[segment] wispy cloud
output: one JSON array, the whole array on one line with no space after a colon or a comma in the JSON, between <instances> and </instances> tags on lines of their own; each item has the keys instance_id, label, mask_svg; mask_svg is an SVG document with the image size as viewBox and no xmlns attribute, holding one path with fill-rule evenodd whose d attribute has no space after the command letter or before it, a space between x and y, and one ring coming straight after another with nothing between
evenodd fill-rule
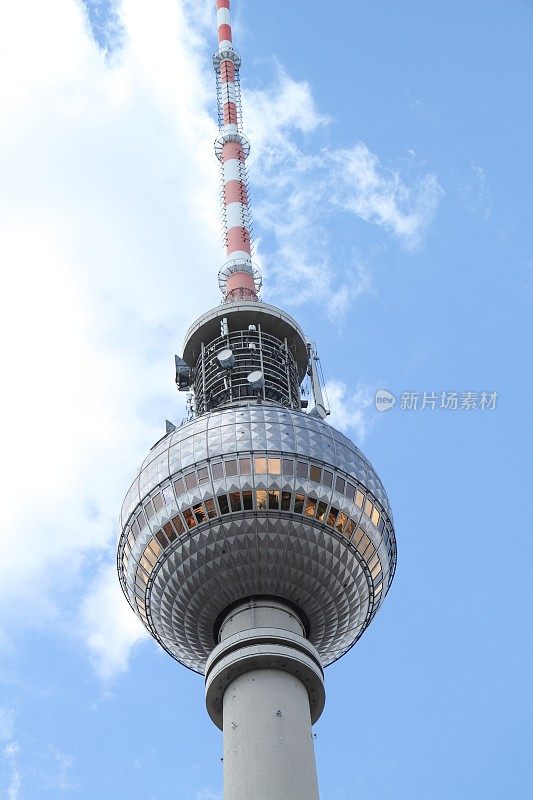
<instances>
[{"instance_id":1,"label":"wispy cloud","mask_svg":"<svg viewBox=\"0 0 533 800\"><path fill-rule=\"evenodd\" d=\"M408 184L401 176L398 170L384 167L377 156L371 152L363 142L357 142L353 147L329 154L333 169L331 177L332 202L344 210L354 214L364 221L376 224L393 233L405 247L412 249L418 247L436 211L441 191L437 178L434 174L425 174Z\"/></svg>"},{"instance_id":2,"label":"wispy cloud","mask_svg":"<svg viewBox=\"0 0 533 800\"><path fill-rule=\"evenodd\" d=\"M479 164L473 163L471 169L469 178L463 180L459 183L458 190L460 199L464 208L475 217L483 222L487 222L492 214L492 194L485 170Z\"/></svg>"},{"instance_id":3,"label":"wispy cloud","mask_svg":"<svg viewBox=\"0 0 533 800\"><path fill-rule=\"evenodd\" d=\"M103 566L84 599L81 612L81 634L91 654L97 674L105 683L127 669L129 656L135 645L146 638L148 634L134 613L126 603L118 583L114 564Z\"/></svg>"},{"instance_id":4,"label":"wispy cloud","mask_svg":"<svg viewBox=\"0 0 533 800\"><path fill-rule=\"evenodd\" d=\"M323 302L327 297L330 316L335 317L359 294L369 289L369 282L362 278L357 262L345 257L341 270L336 262L339 250L331 220L340 213L352 215L391 234L406 250L420 247L436 211L442 191L435 174L421 171L412 152L410 176L403 176L399 169L383 165L378 157L362 141L341 149L326 148L317 141L316 134L329 125L330 119L318 111L309 84L294 80L278 67L272 84L267 89L244 93L244 101L246 125L253 143L250 169L252 184L258 190L253 212L259 228L268 240L268 247L261 237L257 244L257 257L264 267L266 288L273 300L289 296L292 303ZM345 249L357 243L345 241Z\"/></svg>"},{"instance_id":5,"label":"wispy cloud","mask_svg":"<svg viewBox=\"0 0 533 800\"><path fill-rule=\"evenodd\" d=\"M347 434L351 434L357 443L361 444L366 438L375 418L373 402L375 390L362 382L357 383L355 391L348 390L346 384L338 380L331 380L326 383L326 390L331 410L331 414L328 420L331 424Z\"/></svg>"}]
</instances>

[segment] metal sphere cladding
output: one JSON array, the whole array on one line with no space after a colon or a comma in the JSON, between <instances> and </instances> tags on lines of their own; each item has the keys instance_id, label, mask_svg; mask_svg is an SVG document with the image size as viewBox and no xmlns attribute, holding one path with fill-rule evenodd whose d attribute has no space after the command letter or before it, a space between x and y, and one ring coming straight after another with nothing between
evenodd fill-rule
<instances>
[{"instance_id":1,"label":"metal sphere cladding","mask_svg":"<svg viewBox=\"0 0 533 800\"><path fill-rule=\"evenodd\" d=\"M215 308L195 323L187 335L180 370L189 369L197 406L204 412L170 432L150 450L128 492L122 508L118 563L121 584L128 600L150 632L175 659L201 673L217 641L219 623L225 611L240 600L261 595L283 599L297 609L306 626L308 639L316 648L325 666L344 654L362 634L383 601L395 571L396 550L392 516L384 488L371 464L350 440L315 414L302 411L298 385L308 368L309 346L294 319L270 305L245 301Z\"/></svg>"}]
</instances>

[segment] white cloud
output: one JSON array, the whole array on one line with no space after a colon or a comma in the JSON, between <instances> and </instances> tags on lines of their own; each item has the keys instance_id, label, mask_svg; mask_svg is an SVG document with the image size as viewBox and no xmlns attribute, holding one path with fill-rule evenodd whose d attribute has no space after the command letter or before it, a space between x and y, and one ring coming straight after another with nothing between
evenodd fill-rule
<instances>
[{"instance_id":1,"label":"white cloud","mask_svg":"<svg viewBox=\"0 0 533 800\"><path fill-rule=\"evenodd\" d=\"M326 391L330 406L331 414L327 421L347 434L351 434L359 445L364 441L374 421L373 405L374 391L368 386L361 382L358 383L355 391L350 393L343 381L331 380L326 383Z\"/></svg>"},{"instance_id":2,"label":"white cloud","mask_svg":"<svg viewBox=\"0 0 533 800\"><path fill-rule=\"evenodd\" d=\"M217 302L216 266L221 259L217 196L217 168L212 152L215 125L210 115L212 77L202 72L199 41L178 3L164 0L153 6L136 0L116 6L122 28L122 46L105 58L90 35L81 6L74 0L60 0L47 6L36 0L21 0L6 9L0 36L1 104L8 123L0 134L0 170L4 176L0 204L0 258L5 270L0 313L3 373L12 391L2 394L3 489L9 501L3 507L2 549L10 555L0 563L0 610L7 630L15 601L18 627L56 623L69 626L62 609L80 605L64 600L83 596L85 571L98 572L112 548L120 502L136 465L163 429L165 415L183 416L182 404L172 387L172 353L194 314ZM113 612L122 629L106 654L103 635L90 608L112 597L107 581L97 580L83 608L85 631L93 653L101 655L100 674L122 668L128 647L137 640L126 612ZM201 299L185 278L193 270L207 290Z\"/></svg>"},{"instance_id":3,"label":"white cloud","mask_svg":"<svg viewBox=\"0 0 533 800\"><path fill-rule=\"evenodd\" d=\"M338 251L331 228L331 218L341 210L390 233L407 249L414 249L420 245L436 211L442 191L434 174L418 172L413 153L409 154L415 174L412 178L402 177L399 170L384 166L363 142L358 142L350 148L328 149L317 145L315 134L329 124L329 119L318 111L308 83L295 81L278 67L273 84L268 89L245 92L243 101L246 127L252 141L250 168L252 182L259 190L253 209L253 215L263 233L272 235L274 242L267 255L261 238L256 244L256 257L264 269L266 290L275 302L288 297L294 305L312 301L324 304L331 319L343 312L355 297L370 288L370 282L361 273L357 259L343 257L344 269L334 264Z\"/></svg>"},{"instance_id":4,"label":"white cloud","mask_svg":"<svg viewBox=\"0 0 533 800\"><path fill-rule=\"evenodd\" d=\"M375 154L371 153L365 143L357 142L353 147L328 154L333 166L332 181L332 202L347 211L351 212L365 221L377 224L392 232L407 248L417 247L436 211L441 190L435 175L427 174L417 179L410 185L403 180L398 170L384 168Z\"/></svg>"},{"instance_id":5,"label":"white cloud","mask_svg":"<svg viewBox=\"0 0 533 800\"><path fill-rule=\"evenodd\" d=\"M134 646L148 636L146 631L137 617L125 601L118 583L114 565L104 565L84 599L81 612L81 628L80 632L92 655L96 671L99 676L105 683L127 669L129 656Z\"/></svg>"}]
</instances>

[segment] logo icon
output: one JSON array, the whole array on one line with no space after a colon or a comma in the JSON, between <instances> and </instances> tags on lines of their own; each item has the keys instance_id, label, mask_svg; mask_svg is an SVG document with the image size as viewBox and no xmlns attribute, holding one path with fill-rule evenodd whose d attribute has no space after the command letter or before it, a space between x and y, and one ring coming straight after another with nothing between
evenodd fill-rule
<instances>
[{"instance_id":1,"label":"logo icon","mask_svg":"<svg viewBox=\"0 0 533 800\"><path fill-rule=\"evenodd\" d=\"M383 389L379 389L381 390L377 390L375 397L375 407L378 412L382 412L387 411L393 408L396 402L396 399L394 395L388 391Z\"/></svg>"}]
</instances>

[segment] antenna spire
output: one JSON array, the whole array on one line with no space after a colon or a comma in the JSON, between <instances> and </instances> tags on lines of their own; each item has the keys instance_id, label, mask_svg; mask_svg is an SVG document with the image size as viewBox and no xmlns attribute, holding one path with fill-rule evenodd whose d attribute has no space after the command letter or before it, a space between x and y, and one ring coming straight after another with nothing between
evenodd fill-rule
<instances>
[{"instance_id":1,"label":"antenna spire","mask_svg":"<svg viewBox=\"0 0 533 800\"><path fill-rule=\"evenodd\" d=\"M213 62L217 83L219 134L215 142L215 152L221 166L221 185L222 219L228 260L219 271L219 285L226 302L235 302L240 300L257 301L261 283L260 271L251 262L251 217L249 203L249 189L246 162L250 149L249 143L242 131L242 113L239 75L241 59L233 47L230 19L230 0L216 0L219 47L213 58Z\"/></svg>"}]
</instances>

